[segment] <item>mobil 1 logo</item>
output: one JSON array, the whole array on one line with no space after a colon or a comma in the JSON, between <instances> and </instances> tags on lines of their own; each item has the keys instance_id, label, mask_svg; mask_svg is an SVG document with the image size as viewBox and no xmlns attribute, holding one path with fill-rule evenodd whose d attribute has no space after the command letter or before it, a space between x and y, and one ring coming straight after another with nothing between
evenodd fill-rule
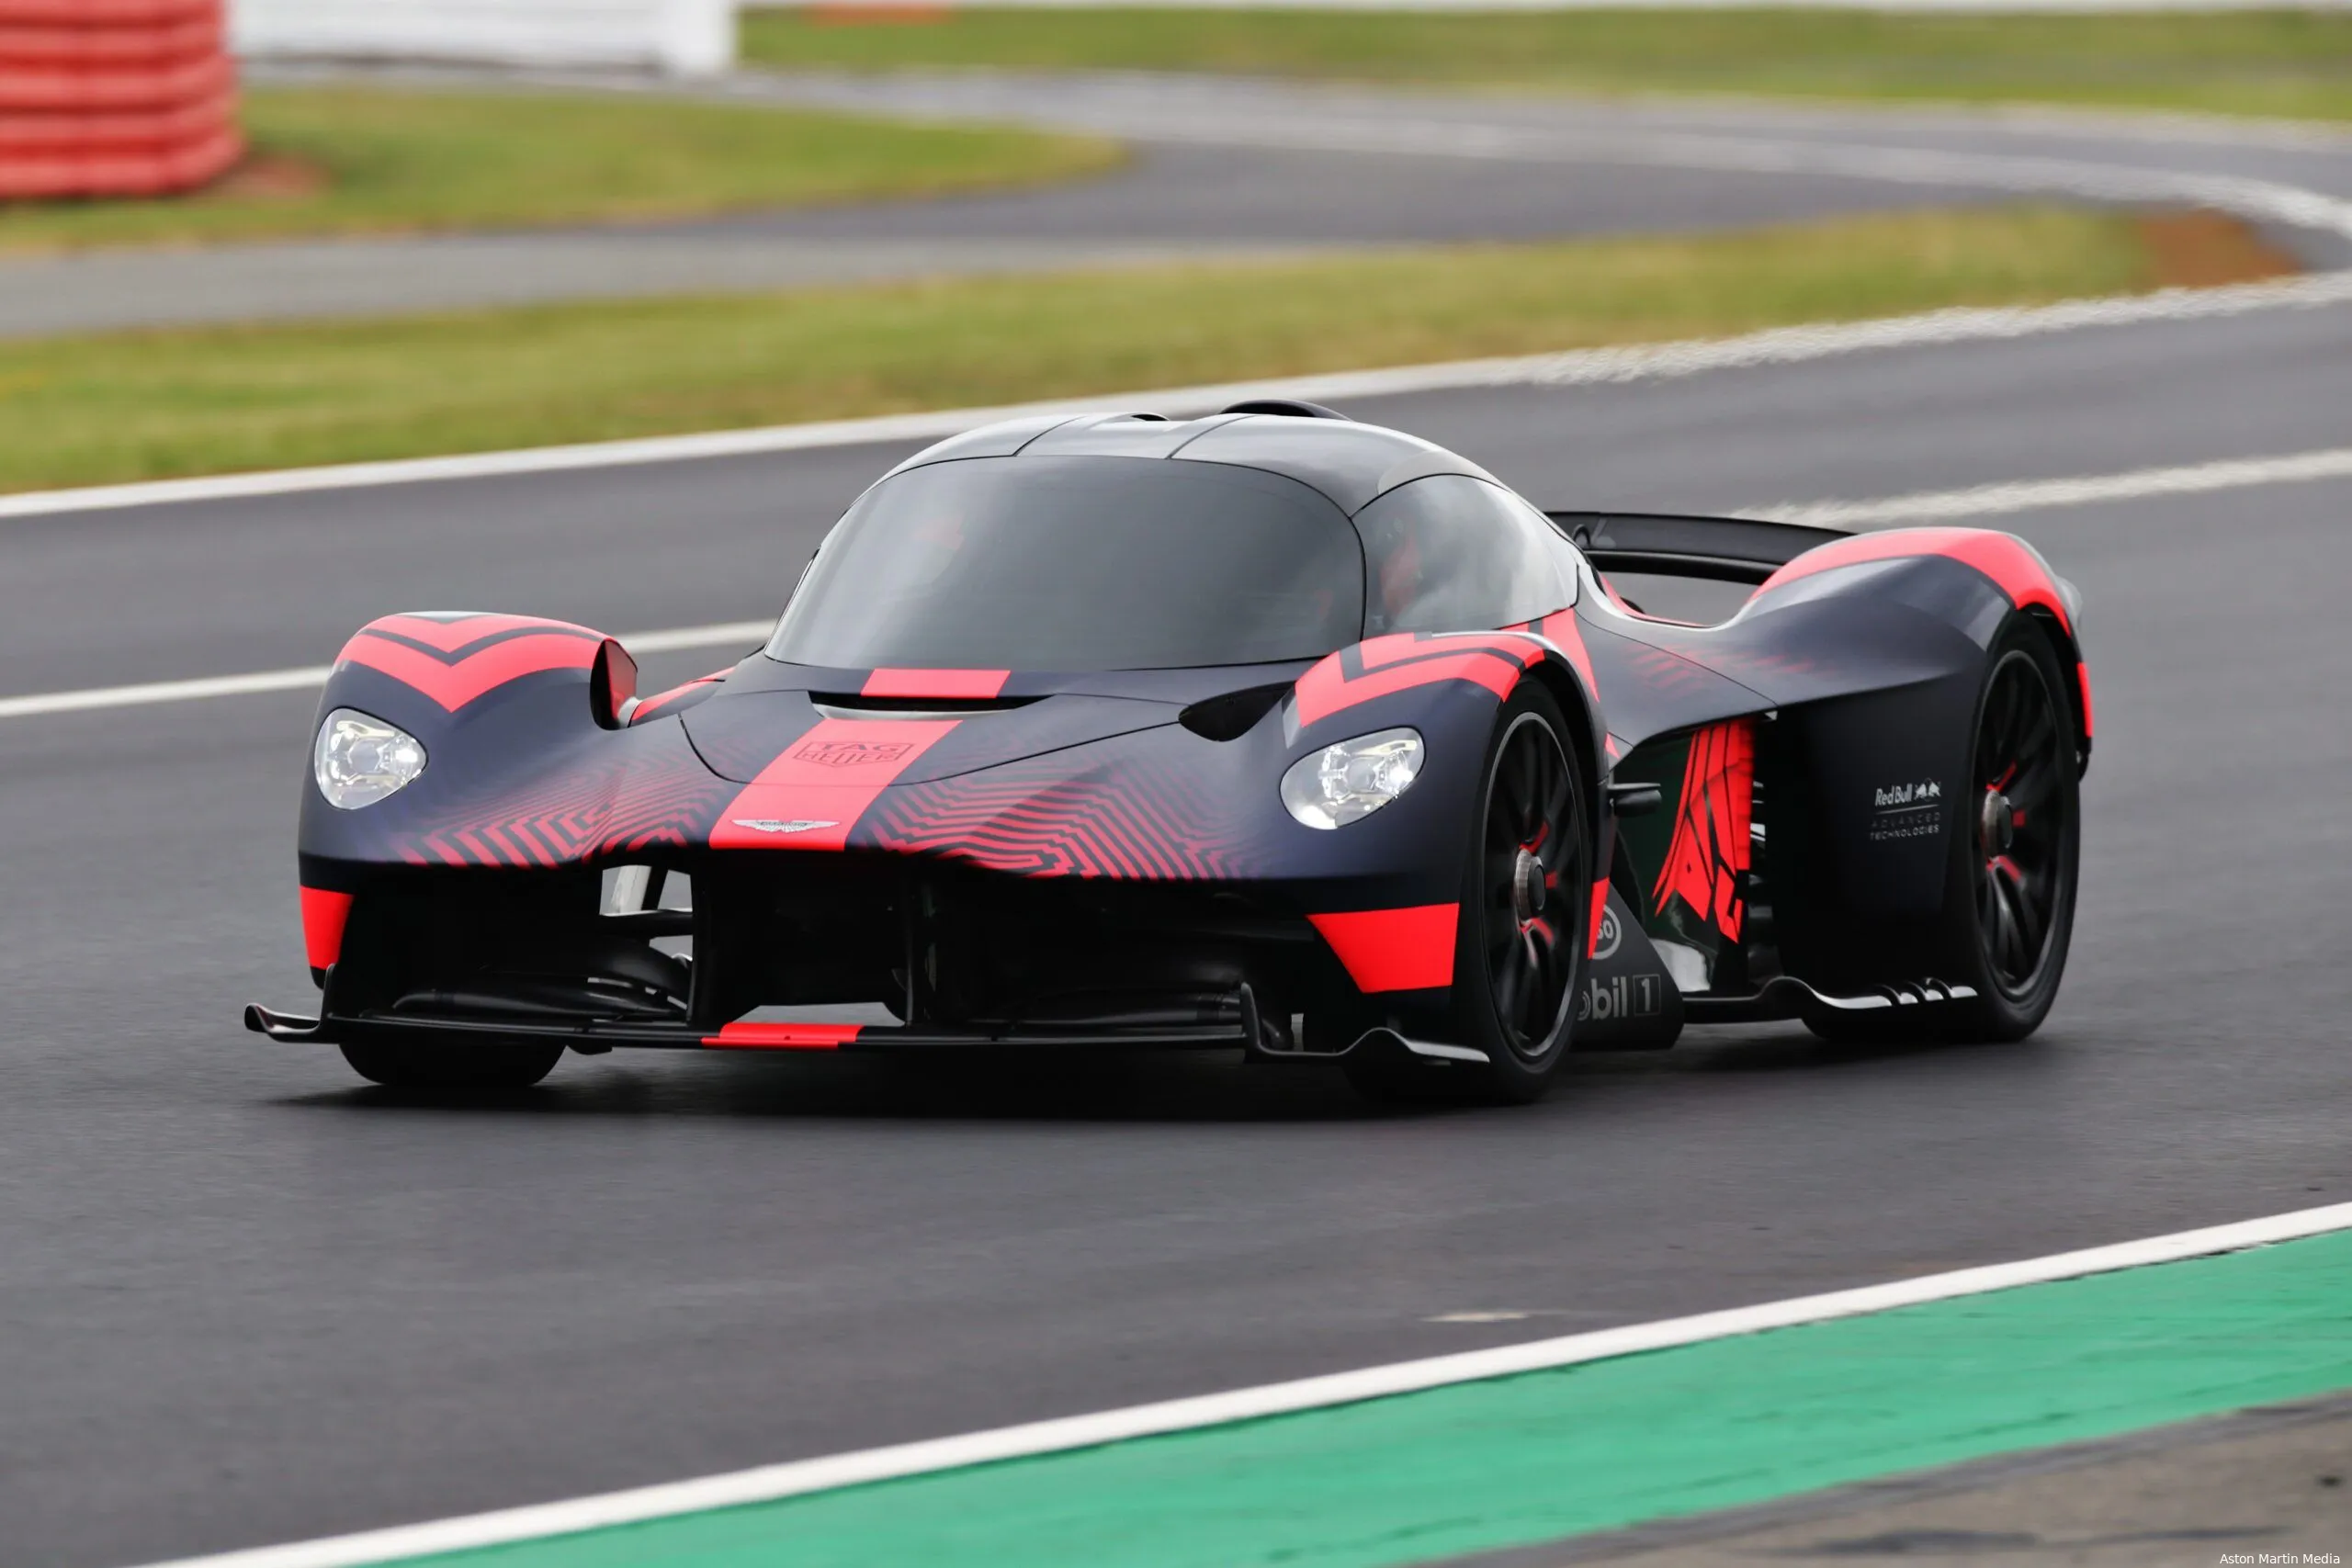
<instances>
[{"instance_id":1,"label":"mobil 1 logo","mask_svg":"<svg viewBox=\"0 0 2352 1568\"><path fill-rule=\"evenodd\" d=\"M1612 888L1604 898L1575 1000L1575 1040L1579 1050L1634 1050L1661 1048L1673 1043L1681 1024L1680 995L1657 948L1621 895Z\"/></svg>"},{"instance_id":2,"label":"mobil 1 logo","mask_svg":"<svg viewBox=\"0 0 2352 1568\"><path fill-rule=\"evenodd\" d=\"M1661 976L1656 973L1588 976L1578 1001L1577 1022L1606 1022L1618 1020L1657 1018L1662 1008Z\"/></svg>"}]
</instances>

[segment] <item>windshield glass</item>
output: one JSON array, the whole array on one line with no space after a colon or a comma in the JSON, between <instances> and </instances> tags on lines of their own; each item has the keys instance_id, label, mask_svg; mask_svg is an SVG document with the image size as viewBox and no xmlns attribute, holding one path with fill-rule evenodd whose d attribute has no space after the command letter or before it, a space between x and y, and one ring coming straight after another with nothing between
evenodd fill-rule
<instances>
[{"instance_id":1,"label":"windshield glass","mask_svg":"<svg viewBox=\"0 0 2352 1568\"><path fill-rule=\"evenodd\" d=\"M1510 492L1477 478L1448 475L1421 479L1388 491L1354 517L1369 558L1372 583L1366 637L1390 632L1428 632L1497 627L1527 623L1574 602L1573 579L1560 570L1561 536L1548 521Z\"/></svg>"},{"instance_id":2,"label":"windshield glass","mask_svg":"<svg viewBox=\"0 0 2352 1568\"><path fill-rule=\"evenodd\" d=\"M909 667L1070 671L1170 668L1317 658L1358 639L1363 623L1363 554L1355 531L1339 509L1308 485L1255 469L1166 459L1087 457L964 459L920 467L885 480L865 494L829 536L781 622L768 652L782 661L842 668Z\"/></svg>"}]
</instances>

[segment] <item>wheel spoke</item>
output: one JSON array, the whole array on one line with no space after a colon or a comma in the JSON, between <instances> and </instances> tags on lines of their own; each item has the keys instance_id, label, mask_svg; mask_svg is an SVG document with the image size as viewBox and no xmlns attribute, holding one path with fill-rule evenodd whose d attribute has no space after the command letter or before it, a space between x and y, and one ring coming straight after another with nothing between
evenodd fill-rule
<instances>
[{"instance_id":1,"label":"wheel spoke","mask_svg":"<svg viewBox=\"0 0 2352 1568\"><path fill-rule=\"evenodd\" d=\"M1515 842L1491 849L1487 858L1487 878L1490 893L1508 905L1510 896L1511 881L1519 851Z\"/></svg>"},{"instance_id":2,"label":"wheel spoke","mask_svg":"<svg viewBox=\"0 0 2352 1568\"><path fill-rule=\"evenodd\" d=\"M1541 981L1540 993L1547 1014L1539 1021L1548 1027L1552 1011L1564 983L1563 947L1558 931L1548 920L1536 922L1530 934L1538 960L1538 974Z\"/></svg>"},{"instance_id":3,"label":"wheel spoke","mask_svg":"<svg viewBox=\"0 0 2352 1568\"><path fill-rule=\"evenodd\" d=\"M1518 811L1514 794L1513 758L1507 752L1498 762L1487 818L1487 842L1500 853L1516 847Z\"/></svg>"},{"instance_id":4,"label":"wheel spoke","mask_svg":"<svg viewBox=\"0 0 2352 1568\"><path fill-rule=\"evenodd\" d=\"M2005 673L1996 679L1993 691L1989 694L1979 739L1978 757L1981 779L1989 784L1996 780L2008 759L2014 754L2009 746L2010 735L2016 721L2012 698L2012 682Z\"/></svg>"},{"instance_id":5,"label":"wheel spoke","mask_svg":"<svg viewBox=\"0 0 2352 1568\"><path fill-rule=\"evenodd\" d=\"M1518 843L1511 812L1507 799L1504 781L1498 776L1494 808L1489 811L1486 827L1486 846L1490 854L1507 858L1515 852Z\"/></svg>"},{"instance_id":6,"label":"wheel spoke","mask_svg":"<svg viewBox=\"0 0 2352 1568\"><path fill-rule=\"evenodd\" d=\"M1528 968L1523 942L1515 930L1509 949L1499 958L1495 976L1497 1010L1506 1021L1518 1017L1521 994L1528 980Z\"/></svg>"},{"instance_id":7,"label":"wheel spoke","mask_svg":"<svg viewBox=\"0 0 2352 1568\"><path fill-rule=\"evenodd\" d=\"M2038 764L2024 770L2005 793L2013 810L2030 811L2043 804L2055 782L2054 768Z\"/></svg>"},{"instance_id":8,"label":"wheel spoke","mask_svg":"<svg viewBox=\"0 0 2352 1568\"><path fill-rule=\"evenodd\" d=\"M1488 935L1487 944L1491 967L1508 959L1510 952L1519 942L1519 926L1508 903L1494 912L1487 925Z\"/></svg>"},{"instance_id":9,"label":"wheel spoke","mask_svg":"<svg viewBox=\"0 0 2352 1568\"><path fill-rule=\"evenodd\" d=\"M2024 762L2030 762L2040 759L2054 736L2054 726L2047 706L2036 704L2010 755Z\"/></svg>"},{"instance_id":10,"label":"wheel spoke","mask_svg":"<svg viewBox=\"0 0 2352 1568\"><path fill-rule=\"evenodd\" d=\"M1561 829L1566 826L1566 815L1572 795L1572 782L1566 768L1555 764L1549 771L1551 775L1543 797L1543 821L1549 829L1546 840L1546 849L1561 842L1566 836Z\"/></svg>"},{"instance_id":11,"label":"wheel spoke","mask_svg":"<svg viewBox=\"0 0 2352 1568\"><path fill-rule=\"evenodd\" d=\"M2016 967L2014 956L2018 944L2018 935L2014 917L2008 901L1996 888L1994 894L1996 918L1993 956L1996 964L2005 974L2014 976Z\"/></svg>"},{"instance_id":12,"label":"wheel spoke","mask_svg":"<svg viewBox=\"0 0 2352 1568\"><path fill-rule=\"evenodd\" d=\"M2008 677L2011 728L2007 738L2010 755L2016 757L2022 754L2024 739L2042 709L2042 694L2039 682L2026 666L2012 665Z\"/></svg>"},{"instance_id":13,"label":"wheel spoke","mask_svg":"<svg viewBox=\"0 0 2352 1568\"><path fill-rule=\"evenodd\" d=\"M1549 949L1539 934L1547 931L1541 921L1532 924L1524 935L1529 984L1521 999L1520 1032L1532 1043L1540 1041L1548 1029L1550 1019L1546 1014L1551 990Z\"/></svg>"},{"instance_id":14,"label":"wheel spoke","mask_svg":"<svg viewBox=\"0 0 2352 1568\"><path fill-rule=\"evenodd\" d=\"M1546 790L1546 773L1549 760L1544 748L1531 739L1524 749L1526 758L1525 786L1521 821L1521 839L1523 843L1535 841L1542 833L1545 819L1543 814L1543 805Z\"/></svg>"},{"instance_id":15,"label":"wheel spoke","mask_svg":"<svg viewBox=\"0 0 2352 1568\"><path fill-rule=\"evenodd\" d=\"M1536 798L1536 759L1534 747L1527 741L1523 734L1515 738L1507 761L1508 784L1506 797L1515 838L1523 842L1528 834L1529 821Z\"/></svg>"},{"instance_id":16,"label":"wheel spoke","mask_svg":"<svg viewBox=\"0 0 2352 1568\"><path fill-rule=\"evenodd\" d=\"M2025 963L2023 968L2029 972L2041 946L2041 921L2034 907L2035 902L2022 875L2010 866L1996 871L2002 896L2009 905L2012 920L2017 929Z\"/></svg>"}]
</instances>

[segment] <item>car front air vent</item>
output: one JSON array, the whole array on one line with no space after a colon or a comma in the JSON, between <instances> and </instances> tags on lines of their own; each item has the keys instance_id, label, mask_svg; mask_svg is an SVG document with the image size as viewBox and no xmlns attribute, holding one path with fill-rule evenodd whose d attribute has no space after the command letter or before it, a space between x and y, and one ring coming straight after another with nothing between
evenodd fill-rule
<instances>
[{"instance_id":1,"label":"car front air vent","mask_svg":"<svg viewBox=\"0 0 2352 1568\"><path fill-rule=\"evenodd\" d=\"M971 698L932 696L877 696L851 693L810 693L809 701L824 716L836 718L905 719L967 716L1018 709L1043 699L1037 696L1000 696Z\"/></svg>"},{"instance_id":2,"label":"car front air vent","mask_svg":"<svg viewBox=\"0 0 2352 1568\"><path fill-rule=\"evenodd\" d=\"M1185 728L1208 739L1221 742L1235 739L1249 732L1292 688L1288 682L1227 693L1188 705L1178 717Z\"/></svg>"}]
</instances>

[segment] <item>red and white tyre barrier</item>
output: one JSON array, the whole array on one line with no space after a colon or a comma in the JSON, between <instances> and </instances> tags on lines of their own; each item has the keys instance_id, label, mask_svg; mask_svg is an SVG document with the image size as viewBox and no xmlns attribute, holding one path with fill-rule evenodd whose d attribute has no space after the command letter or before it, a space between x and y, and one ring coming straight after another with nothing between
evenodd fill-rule
<instances>
[{"instance_id":1,"label":"red and white tyre barrier","mask_svg":"<svg viewBox=\"0 0 2352 1568\"><path fill-rule=\"evenodd\" d=\"M196 187L220 175L241 157L244 145L237 125L235 71L225 49L221 0L0 0L0 198L157 195Z\"/></svg>"}]
</instances>

